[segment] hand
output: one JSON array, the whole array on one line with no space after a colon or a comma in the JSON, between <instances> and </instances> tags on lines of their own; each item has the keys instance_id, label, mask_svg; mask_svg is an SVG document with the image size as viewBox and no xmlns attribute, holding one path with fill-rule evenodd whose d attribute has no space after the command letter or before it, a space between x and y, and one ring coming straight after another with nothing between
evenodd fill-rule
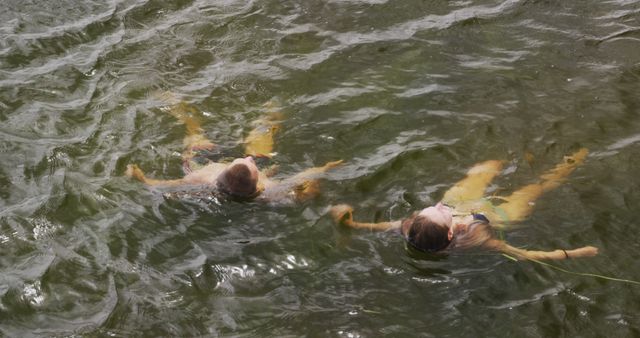
<instances>
[{"instance_id":1,"label":"hand","mask_svg":"<svg viewBox=\"0 0 640 338\"><path fill-rule=\"evenodd\" d=\"M128 164L125 172L125 176L136 179L143 182L145 181L145 177L143 171L135 164Z\"/></svg>"},{"instance_id":2,"label":"hand","mask_svg":"<svg viewBox=\"0 0 640 338\"><path fill-rule=\"evenodd\" d=\"M336 205L331 207L329 211L334 221L338 224L348 225L353 222L353 208L349 205L345 204Z\"/></svg>"},{"instance_id":3,"label":"hand","mask_svg":"<svg viewBox=\"0 0 640 338\"><path fill-rule=\"evenodd\" d=\"M343 160L336 160L338 161L334 161L326 163L323 167L324 171L331 169L338 166L344 162Z\"/></svg>"}]
</instances>

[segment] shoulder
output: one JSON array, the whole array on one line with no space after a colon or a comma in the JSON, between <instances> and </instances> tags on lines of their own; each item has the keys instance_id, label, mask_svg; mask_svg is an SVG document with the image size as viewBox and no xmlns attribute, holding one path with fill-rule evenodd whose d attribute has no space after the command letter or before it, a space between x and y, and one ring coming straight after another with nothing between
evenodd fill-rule
<instances>
[{"instance_id":1,"label":"shoulder","mask_svg":"<svg viewBox=\"0 0 640 338\"><path fill-rule=\"evenodd\" d=\"M205 166L201 168L191 172L184 177L185 183L191 184L195 184L214 185L218 177L227 166L227 164L219 163L210 163Z\"/></svg>"}]
</instances>

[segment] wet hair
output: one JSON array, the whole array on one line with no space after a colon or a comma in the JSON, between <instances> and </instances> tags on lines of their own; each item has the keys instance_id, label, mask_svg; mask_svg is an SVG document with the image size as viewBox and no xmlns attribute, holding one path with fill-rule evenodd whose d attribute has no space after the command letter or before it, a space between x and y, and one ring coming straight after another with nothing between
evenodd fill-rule
<instances>
[{"instance_id":1,"label":"wet hair","mask_svg":"<svg viewBox=\"0 0 640 338\"><path fill-rule=\"evenodd\" d=\"M415 214L414 215L403 221L402 224L403 233L407 242L413 247L419 251L431 253L441 251L448 247L451 242L448 238L449 227L439 224L430 220L426 217Z\"/></svg>"},{"instance_id":2,"label":"wet hair","mask_svg":"<svg viewBox=\"0 0 640 338\"><path fill-rule=\"evenodd\" d=\"M420 251L430 253L439 252L448 249L470 249L476 247L483 247L493 236L492 229L488 221L480 220L476 220L472 222L465 228L460 228L456 229L451 240L448 239L449 227L432 221L427 217L419 215L416 213L403 221L401 229L406 240L412 247Z\"/></svg>"},{"instance_id":3,"label":"wet hair","mask_svg":"<svg viewBox=\"0 0 640 338\"><path fill-rule=\"evenodd\" d=\"M492 228L488 221L480 220L476 220L467 225L466 229L459 229L454 232L452 242L449 248L456 249L467 249L484 246L488 241L494 237Z\"/></svg>"},{"instance_id":4,"label":"wet hair","mask_svg":"<svg viewBox=\"0 0 640 338\"><path fill-rule=\"evenodd\" d=\"M247 165L238 163L224 170L217 179L217 188L232 197L243 199L254 197L257 193L257 180L251 177L251 171Z\"/></svg>"}]
</instances>

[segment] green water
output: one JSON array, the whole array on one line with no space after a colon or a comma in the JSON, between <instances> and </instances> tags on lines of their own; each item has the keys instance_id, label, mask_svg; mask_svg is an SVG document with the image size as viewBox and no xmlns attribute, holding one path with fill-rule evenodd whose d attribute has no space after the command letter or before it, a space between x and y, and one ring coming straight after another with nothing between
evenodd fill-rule
<instances>
[{"instance_id":1,"label":"green water","mask_svg":"<svg viewBox=\"0 0 640 338\"><path fill-rule=\"evenodd\" d=\"M597 257L555 263L564 269L639 281L640 235L636 232L640 199L640 3L632 1L271 1L5 1L0 9L0 336L262 336L369 337L386 336L471 337L640 336L639 286L565 273L531 262L514 262L495 253L477 252L420 258L406 251L400 235L347 230L333 224L325 210L334 203L353 204L357 217L365 221L398 219L435 202L476 162L496 158L508 163L490 191L504 195L529 182L578 147L590 148L590 155L562 186L540 198L531 217L503 237L514 245L538 250L593 245L601 250ZM285 119L275 141L280 178L340 158L346 163L323 178L320 197L294 205L166 200L160 192L123 177L126 164L136 163L151 176L168 179L182 177L180 153L185 130L152 95L169 90L201 111L206 135L223 147L236 150L269 99L279 102Z\"/></svg>"}]
</instances>

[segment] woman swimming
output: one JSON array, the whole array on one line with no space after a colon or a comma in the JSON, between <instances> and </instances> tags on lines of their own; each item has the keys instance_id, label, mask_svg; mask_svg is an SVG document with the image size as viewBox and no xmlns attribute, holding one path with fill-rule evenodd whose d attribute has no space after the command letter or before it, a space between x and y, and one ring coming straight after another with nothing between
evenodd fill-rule
<instances>
[{"instance_id":1,"label":"woman swimming","mask_svg":"<svg viewBox=\"0 0 640 338\"><path fill-rule=\"evenodd\" d=\"M164 180L148 178L136 164L128 165L125 174L150 186L173 188L179 188L178 196L195 196L200 197L204 195L242 200L260 200L278 203L305 200L314 196L319 192L318 180L324 172L339 165L342 161L327 162L323 167L310 168L290 177L280 180L272 179L274 167L263 170L258 169L254 158L267 159L271 158L274 144L273 137L279 128L280 114L274 110L272 102L265 104L269 114L254 123L255 127L244 140L244 155L229 161L225 159L224 152L205 136L198 117L199 113L195 108L182 101L177 100L171 93L162 93L160 99L170 104L165 110L186 125L186 135L183 141L185 149L182 154L184 177L178 179ZM175 192L166 195L174 196Z\"/></svg>"},{"instance_id":2,"label":"woman swimming","mask_svg":"<svg viewBox=\"0 0 640 338\"><path fill-rule=\"evenodd\" d=\"M583 148L568 157L561 163L541 176L539 182L525 186L506 197L499 198L505 202L495 206L488 197L483 197L485 189L491 181L502 169L502 161L488 161L477 164L467 172L467 176L447 191L440 203L422 210L401 221L373 223L356 222L353 218L353 208L348 205L338 205L331 208L330 213L336 222L354 228L377 230L398 229L408 244L417 250L430 253L442 252L459 249L480 248L501 252L519 259L548 260L558 260L572 258L594 256L598 253L598 249L590 246L567 250L542 251L526 250L514 247L493 236L493 228L502 228L509 224L521 221L531 213L535 200L545 192L558 187L573 170L583 162L588 152Z\"/></svg>"}]
</instances>

